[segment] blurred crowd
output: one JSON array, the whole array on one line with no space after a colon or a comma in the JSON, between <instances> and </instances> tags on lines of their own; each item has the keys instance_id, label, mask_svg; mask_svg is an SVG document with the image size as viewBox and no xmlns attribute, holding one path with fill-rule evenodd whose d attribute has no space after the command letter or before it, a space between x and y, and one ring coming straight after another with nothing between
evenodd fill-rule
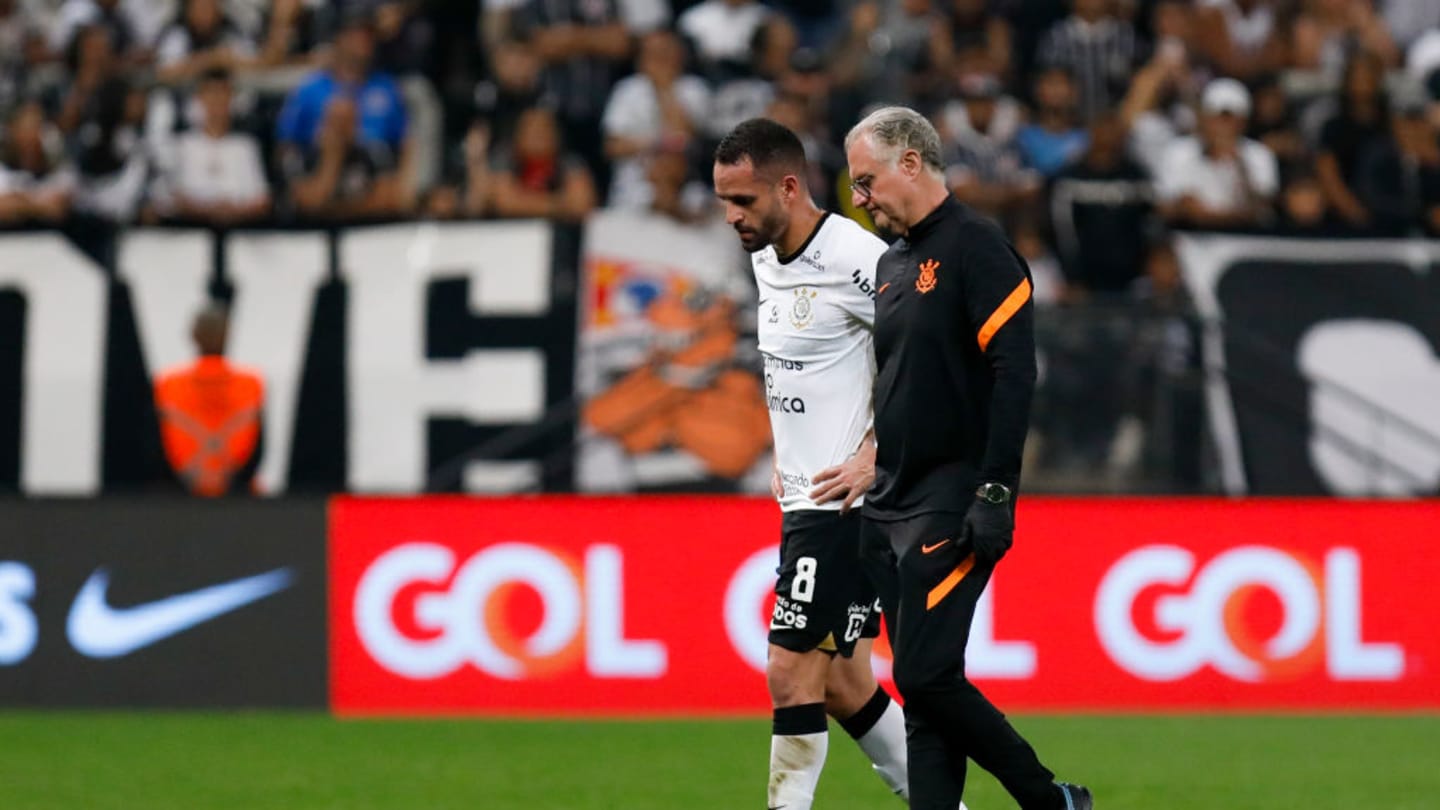
<instances>
[{"instance_id":1,"label":"blurred crowd","mask_svg":"<svg viewBox=\"0 0 1440 810\"><path fill-rule=\"evenodd\" d=\"M1169 234L1186 227L1334 236L1440 234L1440 0L234 0L0 0L0 225L65 222L244 224L411 218L539 217L575 223L600 206L652 212L687 223L718 216L708 183L713 144L741 119L766 115L799 132L812 160L810 186L822 204L853 215L840 142L849 127L875 105L905 103L931 116L944 138L948 181L956 196L1003 223L1036 275L1036 299L1062 313L1050 322L1048 389L1036 415L1042 434L1077 437L1067 456L1092 462L1125 444L1123 411L1163 368L1193 365L1193 347L1169 320L1137 327L1135 302L1162 313L1183 295ZM1064 320L1065 304L1119 301L1127 307L1121 319ZM1093 417L1102 423L1090 428L1045 424Z\"/></svg>"},{"instance_id":2,"label":"blurred crowd","mask_svg":"<svg viewBox=\"0 0 1440 810\"><path fill-rule=\"evenodd\" d=\"M598 206L650 209L686 221L715 216L707 185L710 148L732 125L765 114L800 131L814 161L813 187L827 206L848 207L840 140L851 123L880 102L909 104L932 116L946 141L949 182L958 197L1001 220L1033 260L1056 273L1044 296L1113 292L1155 273L1153 251L1168 226L1387 234L1440 230L1440 6L1436 0L770 0L0 0L0 222L47 221L78 213L120 223L176 220L228 225L253 221L427 217L542 217L576 221Z\"/></svg>"}]
</instances>

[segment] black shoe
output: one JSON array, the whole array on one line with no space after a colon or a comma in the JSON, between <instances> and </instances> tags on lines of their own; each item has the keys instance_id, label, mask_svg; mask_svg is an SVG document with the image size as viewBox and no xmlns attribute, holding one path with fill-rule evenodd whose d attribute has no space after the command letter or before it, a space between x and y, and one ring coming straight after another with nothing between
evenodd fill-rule
<instances>
[{"instance_id":1,"label":"black shoe","mask_svg":"<svg viewBox=\"0 0 1440 810\"><path fill-rule=\"evenodd\" d=\"M1062 793L1064 802L1062 810L1093 810L1093 801L1091 793L1087 787L1062 782L1057 784Z\"/></svg>"}]
</instances>

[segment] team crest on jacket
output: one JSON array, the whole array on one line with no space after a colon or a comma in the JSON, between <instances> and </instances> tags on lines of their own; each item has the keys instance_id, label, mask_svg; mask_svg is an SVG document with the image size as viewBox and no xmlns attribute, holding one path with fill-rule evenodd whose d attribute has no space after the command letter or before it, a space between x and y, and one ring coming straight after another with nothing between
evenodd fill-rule
<instances>
[{"instance_id":1,"label":"team crest on jacket","mask_svg":"<svg viewBox=\"0 0 1440 810\"><path fill-rule=\"evenodd\" d=\"M924 294L933 290L937 282L936 271L941 264L934 259L930 259L920 264L920 272L916 282L916 288L919 293Z\"/></svg>"},{"instance_id":2,"label":"team crest on jacket","mask_svg":"<svg viewBox=\"0 0 1440 810\"><path fill-rule=\"evenodd\" d=\"M819 293L806 287L800 287L794 291L795 299L791 309L790 318L793 326L798 329L804 329L810 324L814 316L814 310L812 301Z\"/></svg>"}]
</instances>

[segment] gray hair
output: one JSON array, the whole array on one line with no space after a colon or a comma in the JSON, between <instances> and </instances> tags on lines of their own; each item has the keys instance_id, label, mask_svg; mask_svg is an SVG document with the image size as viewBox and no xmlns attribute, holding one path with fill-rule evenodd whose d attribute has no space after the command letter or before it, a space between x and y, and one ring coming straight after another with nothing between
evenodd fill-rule
<instances>
[{"instance_id":1,"label":"gray hair","mask_svg":"<svg viewBox=\"0 0 1440 810\"><path fill-rule=\"evenodd\" d=\"M893 162L905 151L913 149L919 154L925 167L934 172L944 172L940 137L931 122L915 110L906 107L890 106L875 110L854 126L846 136L844 144L847 151L859 139L868 135L875 146L889 154L889 160Z\"/></svg>"}]
</instances>

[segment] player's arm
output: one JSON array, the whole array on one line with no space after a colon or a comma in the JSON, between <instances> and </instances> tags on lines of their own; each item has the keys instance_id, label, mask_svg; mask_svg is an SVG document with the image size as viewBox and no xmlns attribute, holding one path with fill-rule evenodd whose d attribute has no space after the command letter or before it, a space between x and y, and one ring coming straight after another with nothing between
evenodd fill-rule
<instances>
[{"instance_id":1,"label":"player's arm","mask_svg":"<svg viewBox=\"0 0 1440 810\"><path fill-rule=\"evenodd\" d=\"M1022 265L997 231L961 235L967 255L964 273L966 315L971 327L970 334L992 372L988 438L979 475L979 481L1001 483L1013 491L1018 484L1022 453L1028 429L1030 408L1037 376L1032 285Z\"/></svg>"},{"instance_id":2,"label":"player's arm","mask_svg":"<svg viewBox=\"0 0 1440 810\"><path fill-rule=\"evenodd\" d=\"M970 234L957 235L966 248L964 275L966 316L972 328L971 334L992 373L988 436L978 479L981 487L966 514L962 538L972 544L978 562L992 565L1002 558L1013 542L1014 502L1036 377L1032 284L1024 266L997 231L976 225Z\"/></svg>"}]
</instances>

